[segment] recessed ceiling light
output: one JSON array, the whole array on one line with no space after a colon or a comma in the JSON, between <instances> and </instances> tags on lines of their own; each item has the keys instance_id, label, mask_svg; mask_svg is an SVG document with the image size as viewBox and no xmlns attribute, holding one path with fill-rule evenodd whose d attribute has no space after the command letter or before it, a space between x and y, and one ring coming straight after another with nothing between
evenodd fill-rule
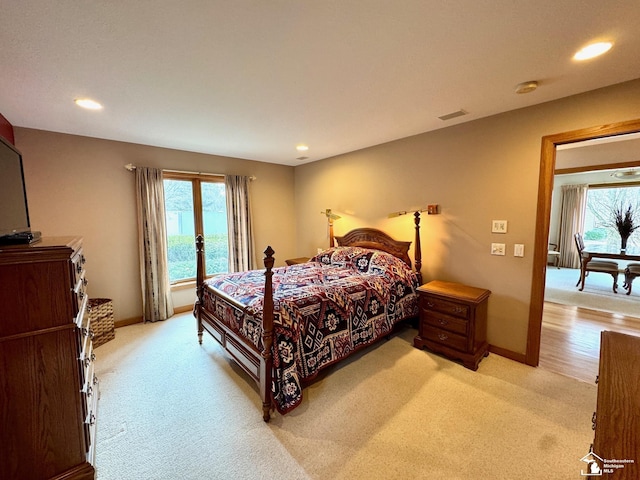
<instances>
[{"instance_id":1,"label":"recessed ceiling light","mask_svg":"<svg viewBox=\"0 0 640 480\"><path fill-rule=\"evenodd\" d=\"M79 106L86 109L96 110L100 110L104 107L99 103L93 100L85 98L79 98L74 100L75 103Z\"/></svg>"},{"instance_id":2,"label":"recessed ceiling light","mask_svg":"<svg viewBox=\"0 0 640 480\"><path fill-rule=\"evenodd\" d=\"M309 147L306 145L301 145L303 144L296 146L296 150L301 152L308 151Z\"/></svg>"},{"instance_id":3,"label":"recessed ceiling light","mask_svg":"<svg viewBox=\"0 0 640 480\"><path fill-rule=\"evenodd\" d=\"M576 60L585 60L589 59L594 58L605 53L611 49L613 45L611 42L598 42L586 46L580 50L572 57Z\"/></svg>"},{"instance_id":4,"label":"recessed ceiling light","mask_svg":"<svg viewBox=\"0 0 640 480\"><path fill-rule=\"evenodd\" d=\"M626 170L622 171L618 171L611 174L611 176L612 176L619 179L637 179L640 175L640 171L636 170Z\"/></svg>"}]
</instances>

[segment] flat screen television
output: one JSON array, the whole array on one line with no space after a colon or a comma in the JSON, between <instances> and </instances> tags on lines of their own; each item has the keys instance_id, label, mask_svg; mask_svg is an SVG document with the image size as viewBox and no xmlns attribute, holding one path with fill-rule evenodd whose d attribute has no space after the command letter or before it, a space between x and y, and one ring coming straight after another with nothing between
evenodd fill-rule
<instances>
[{"instance_id":1,"label":"flat screen television","mask_svg":"<svg viewBox=\"0 0 640 480\"><path fill-rule=\"evenodd\" d=\"M32 243L40 239L40 232L32 232L30 224L21 153L9 142L0 135L0 245Z\"/></svg>"}]
</instances>

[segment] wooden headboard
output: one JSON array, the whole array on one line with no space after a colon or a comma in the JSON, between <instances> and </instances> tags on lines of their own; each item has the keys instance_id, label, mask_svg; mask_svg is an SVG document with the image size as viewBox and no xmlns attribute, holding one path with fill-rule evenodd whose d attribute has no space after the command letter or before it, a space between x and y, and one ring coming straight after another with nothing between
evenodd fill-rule
<instances>
[{"instance_id":1,"label":"wooden headboard","mask_svg":"<svg viewBox=\"0 0 640 480\"><path fill-rule=\"evenodd\" d=\"M408 254L411 242L403 241L396 241L387 234L379 230L371 228L359 228L351 231L343 236L335 236L338 246L348 246L370 248L384 251L397 257L404 261L410 267L412 266L410 258Z\"/></svg>"}]
</instances>

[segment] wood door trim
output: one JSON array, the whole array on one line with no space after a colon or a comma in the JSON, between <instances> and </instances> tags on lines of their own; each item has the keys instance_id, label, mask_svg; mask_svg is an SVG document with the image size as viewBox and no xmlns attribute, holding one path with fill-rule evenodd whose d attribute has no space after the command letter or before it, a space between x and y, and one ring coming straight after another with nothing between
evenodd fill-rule
<instances>
[{"instance_id":1,"label":"wood door trim","mask_svg":"<svg viewBox=\"0 0 640 480\"><path fill-rule=\"evenodd\" d=\"M525 361L527 365L537 366L539 361L545 282L551 205L556 157L556 146L605 137L640 132L640 119L602 125L542 137L536 222L530 308Z\"/></svg>"}]
</instances>

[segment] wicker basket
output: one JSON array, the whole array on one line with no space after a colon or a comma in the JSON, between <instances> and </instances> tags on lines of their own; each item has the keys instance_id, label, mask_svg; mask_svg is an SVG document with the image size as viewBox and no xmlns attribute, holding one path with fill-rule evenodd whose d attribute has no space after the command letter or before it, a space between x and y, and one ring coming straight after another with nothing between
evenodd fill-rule
<instances>
[{"instance_id":1,"label":"wicker basket","mask_svg":"<svg viewBox=\"0 0 640 480\"><path fill-rule=\"evenodd\" d=\"M115 334L113 308L113 303L111 299L103 298L97 298L93 299L89 299L88 306L88 313L90 321L90 327L94 334L93 339L93 347L95 348L115 338Z\"/></svg>"}]
</instances>

